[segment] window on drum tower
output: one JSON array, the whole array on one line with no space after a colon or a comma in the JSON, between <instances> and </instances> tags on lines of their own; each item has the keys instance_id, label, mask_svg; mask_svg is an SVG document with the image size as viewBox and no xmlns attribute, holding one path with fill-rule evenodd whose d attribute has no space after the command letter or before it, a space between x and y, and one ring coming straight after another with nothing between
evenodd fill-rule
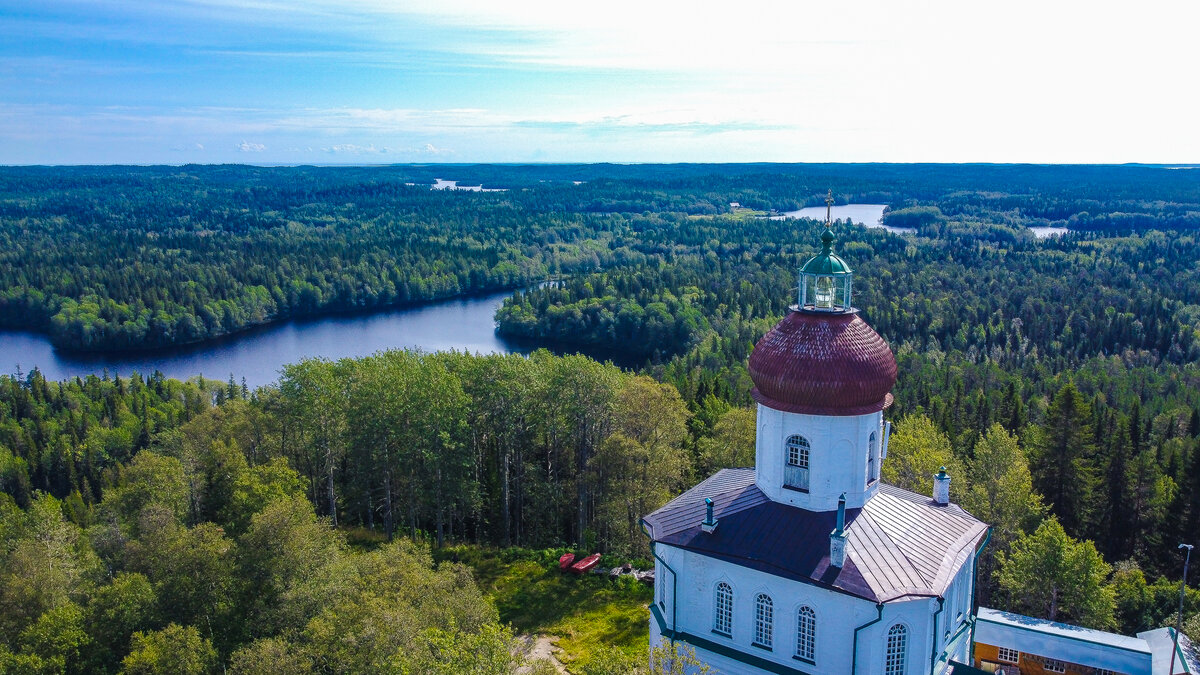
<instances>
[{"instance_id":1,"label":"window on drum tower","mask_svg":"<svg viewBox=\"0 0 1200 675\"><path fill-rule=\"evenodd\" d=\"M799 435L792 435L787 440L787 461L785 469L785 485L799 490L807 491L809 487L809 473L810 445L807 439Z\"/></svg>"}]
</instances>

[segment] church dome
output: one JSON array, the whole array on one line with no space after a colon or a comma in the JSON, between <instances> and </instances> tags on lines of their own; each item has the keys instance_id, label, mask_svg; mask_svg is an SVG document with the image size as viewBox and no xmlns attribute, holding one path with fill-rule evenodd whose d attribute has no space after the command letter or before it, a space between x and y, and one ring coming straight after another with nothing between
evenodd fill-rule
<instances>
[{"instance_id":1,"label":"church dome","mask_svg":"<svg viewBox=\"0 0 1200 675\"><path fill-rule=\"evenodd\" d=\"M832 245L835 238L833 233L830 229L826 229L821 236L823 251L809 260L801 269L801 274L828 275L844 275L851 274L852 270L846 261L832 252Z\"/></svg>"},{"instance_id":2,"label":"church dome","mask_svg":"<svg viewBox=\"0 0 1200 675\"><path fill-rule=\"evenodd\" d=\"M751 394L760 404L785 412L825 415L862 415L880 411L892 403L891 390L897 378L897 363L887 343L853 309L838 313L813 312L794 309L757 343L749 359L749 371L755 386Z\"/></svg>"},{"instance_id":3,"label":"church dome","mask_svg":"<svg viewBox=\"0 0 1200 675\"><path fill-rule=\"evenodd\" d=\"M749 371L754 384L752 395L759 403L779 411L804 414L849 416L879 412L892 403L891 390L897 378L897 364L889 346L858 314L851 304L852 270L845 260L834 254L831 209L833 200L831 191L827 198L827 227L821 236L822 252L806 262L799 272L799 302L775 327L759 340L749 358Z\"/></svg>"}]
</instances>

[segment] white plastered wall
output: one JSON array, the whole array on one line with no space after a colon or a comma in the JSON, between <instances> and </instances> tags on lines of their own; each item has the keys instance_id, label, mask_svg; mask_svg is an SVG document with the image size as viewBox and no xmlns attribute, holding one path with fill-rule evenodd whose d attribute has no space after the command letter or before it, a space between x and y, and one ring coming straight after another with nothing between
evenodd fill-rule
<instances>
[{"instance_id":1,"label":"white plastered wall","mask_svg":"<svg viewBox=\"0 0 1200 675\"><path fill-rule=\"evenodd\" d=\"M736 650L785 665L801 672L844 675L850 671L854 656L855 629L876 620L879 614L875 603L808 583L794 581L658 543L655 551L675 572L674 584L678 607L668 602L661 612L669 628L676 621L675 629ZM927 673L932 646L930 631L937 602L929 597L884 604L883 619L859 631L857 669L858 673L881 673L888 628L901 621L908 627L908 674ZM817 625L814 664L795 659L798 609L806 605L815 610ZM770 650L751 645L755 632L755 598L761 592L772 597L774 613L773 645ZM728 638L713 631L715 588L722 580L734 588L733 633ZM761 672L721 655L698 649L701 658L726 674ZM659 632L652 618L652 643L657 643Z\"/></svg>"},{"instance_id":2,"label":"white plastered wall","mask_svg":"<svg viewBox=\"0 0 1200 675\"><path fill-rule=\"evenodd\" d=\"M756 463L756 484L771 500L814 511L836 510L839 496L844 492L847 499L847 508L860 508L877 490L879 481L868 482L867 462L871 433L875 434L875 462L881 463L880 451L883 441L883 412L849 416L810 415L784 412L759 404L757 414ZM787 459L787 439L795 433L810 441L809 492L784 488L784 472Z\"/></svg>"}]
</instances>

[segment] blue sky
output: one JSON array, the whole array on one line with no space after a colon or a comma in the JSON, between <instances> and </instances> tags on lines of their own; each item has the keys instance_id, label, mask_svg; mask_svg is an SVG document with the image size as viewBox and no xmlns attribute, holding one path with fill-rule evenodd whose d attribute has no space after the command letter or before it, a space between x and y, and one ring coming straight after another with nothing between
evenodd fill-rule
<instances>
[{"instance_id":1,"label":"blue sky","mask_svg":"<svg viewBox=\"0 0 1200 675\"><path fill-rule=\"evenodd\" d=\"M1200 3L1193 2L919 1L757 2L551 2L184 0L0 0L0 164L157 163L260 163L790 161L1200 162L1200 95L1196 39Z\"/></svg>"}]
</instances>

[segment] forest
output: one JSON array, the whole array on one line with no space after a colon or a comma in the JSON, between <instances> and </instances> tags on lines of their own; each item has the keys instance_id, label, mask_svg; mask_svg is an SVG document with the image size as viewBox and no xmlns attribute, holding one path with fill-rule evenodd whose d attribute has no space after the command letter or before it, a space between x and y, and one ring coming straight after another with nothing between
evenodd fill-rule
<instances>
[{"instance_id":1,"label":"forest","mask_svg":"<svg viewBox=\"0 0 1200 675\"><path fill-rule=\"evenodd\" d=\"M884 480L928 495L938 466L952 473L952 498L994 528L979 565L979 604L1128 633L1172 623L1182 563L1175 545L1200 533L1200 184L1186 172L1147 167L888 166L860 165L401 167L358 169L215 167L0 169L0 323L48 331L59 344L98 349L184 341L165 326L195 325L192 341L288 316L404 302L493 288L516 288L497 316L499 330L555 348L523 356L396 351L334 362L315 358L285 367L277 384L250 391L236 381L170 380L157 373L46 381L37 370L0 379L0 672L441 672L450 667L497 674L519 666L514 601L490 597L478 550L548 562L563 550L600 550L614 560L644 561L650 554L636 519L719 468L753 465L754 420L746 362L754 344L794 303L795 270L817 247L822 223L757 216L814 203L830 188L840 202L889 204L888 223L917 229L907 236L835 222L836 250L855 268L854 305L891 346L900 366ZM509 189L490 193L429 191L436 177ZM1185 632L1200 633L1200 591L1188 589ZM1037 240L1029 225L1067 226L1066 236ZM571 672L599 675L599 660L580 659ZM449 605L421 602L431 589L456 597ZM311 284L306 303L293 304L286 291ZM247 293L261 299L261 312L245 315ZM571 352L619 355L618 365Z\"/></svg>"},{"instance_id":2,"label":"forest","mask_svg":"<svg viewBox=\"0 0 1200 675\"><path fill-rule=\"evenodd\" d=\"M0 167L0 326L46 332L57 347L81 350L127 350L199 342L287 318L384 307L493 290L523 288L543 279L639 264L674 243L664 237L682 234L673 219L729 214L731 201L753 209L785 211L818 202L827 189L841 202L889 204L897 224L922 224L924 234L959 222L984 223L1000 238L1028 225L1055 225L1090 232L1194 231L1200 224L1200 189L1188 171L1142 166L933 165L601 165L326 167L187 166L179 167ZM463 185L482 184L505 191L468 193L428 189L435 179L451 175ZM753 220L739 239L771 239L771 226Z\"/></svg>"},{"instance_id":3,"label":"forest","mask_svg":"<svg viewBox=\"0 0 1200 675\"><path fill-rule=\"evenodd\" d=\"M513 634L461 564L436 552L464 544L518 551L604 550L616 560L645 560L649 552L636 520L714 469L753 464L754 412L708 394L703 406L690 405L675 386L579 355L559 357L543 350L529 357L387 352L363 359L305 361L286 368L278 385L247 392L234 382L164 380L159 376L46 382L38 373L0 379L0 605L5 623L0 662L12 672L271 672L270 663L286 663L289 672L438 672L446 668L507 673L520 662ZM927 494L935 467L949 467L954 499L995 528L980 565L980 603L1128 633L1169 623L1179 594L1174 562L1159 551L1200 525L1200 413L1100 415L1074 383L1055 390L1044 410L1009 399L966 454L933 420L918 410L897 418L883 479ZM1200 591L1188 589L1188 630L1200 629ZM1118 439L1102 442L1104 425L1115 416ZM421 603L430 594L452 594L457 603ZM378 630L403 617L405 629ZM600 673L584 660L575 673ZM347 650L347 638L368 647Z\"/></svg>"}]
</instances>

